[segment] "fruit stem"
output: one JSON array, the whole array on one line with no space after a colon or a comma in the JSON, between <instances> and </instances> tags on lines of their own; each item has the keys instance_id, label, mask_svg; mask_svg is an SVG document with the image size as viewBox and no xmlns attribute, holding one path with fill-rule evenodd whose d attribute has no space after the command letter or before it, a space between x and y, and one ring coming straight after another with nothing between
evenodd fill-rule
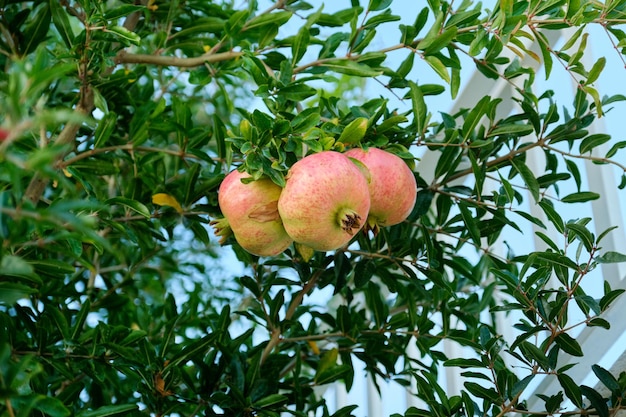
<instances>
[{"instance_id":1,"label":"fruit stem","mask_svg":"<svg viewBox=\"0 0 626 417\"><path fill-rule=\"evenodd\" d=\"M353 210L347 209L342 209L338 214L338 221L342 229L350 235L354 235L357 231L361 229L361 216Z\"/></svg>"}]
</instances>

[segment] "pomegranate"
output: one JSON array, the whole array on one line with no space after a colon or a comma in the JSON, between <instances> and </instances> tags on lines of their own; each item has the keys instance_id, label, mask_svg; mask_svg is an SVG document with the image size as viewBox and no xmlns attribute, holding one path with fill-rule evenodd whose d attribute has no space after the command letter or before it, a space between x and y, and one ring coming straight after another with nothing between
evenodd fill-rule
<instances>
[{"instance_id":1,"label":"pomegranate","mask_svg":"<svg viewBox=\"0 0 626 417\"><path fill-rule=\"evenodd\" d=\"M370 200L367 180L357 165L344 155L335 151L324 151L319 153L309 155L296 162L290 169L286 177L286 183L278 202L278 209L285 228L294 241L320 251L334 250L348 243L351 239L363 226L368 215Z\"/></svg>"},{"instance_id":2,"label":"pomegranate","mask_svg":"<svg viewBox=\"0 0 626 417\"><path fill-rule=\"evenodd\" d=\"M345 152L346 156L362 162L370 172L369 188L371 204L366 226L376 234L380 227L395 225L405 220L411 212L416 202L417 190L416 180L410 168L399 156L377 148L371 147L367 149L353 148Z\"/></svg>"},{"instance_id":3,"label":"pomegranate","mask_svg":"<svg viewBox=\"0 0 626 417\"><path fill-rule=\"evenodd\" d=\"M225 219L210 222L215 226L217 236L223 236L228 234L230 229L239 245L247 251L257 256L275 256L284 251L292 242L284 228L277 209L278 200L282 189L269 179L261 179L247 183L242 182L242 179L250 177L247 173L234 170L227 175L220 186L218 193L218 202Z\"/></svg>"}]
</instances>

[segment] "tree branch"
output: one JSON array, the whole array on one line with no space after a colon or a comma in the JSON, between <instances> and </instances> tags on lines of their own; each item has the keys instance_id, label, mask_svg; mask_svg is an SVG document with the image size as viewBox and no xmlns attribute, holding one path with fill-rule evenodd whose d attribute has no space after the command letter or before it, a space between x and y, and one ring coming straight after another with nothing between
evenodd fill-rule
<instances>
[{"instance_id":1,"label":"tree branch","mask_svg":"<svg viewBox=\"0 0 626 417\"><path fill-rule=\"evenodd\" d=\"M169 66L187 68L197 67L209 63L213 63L235 59L243 55L243 53L234 51L219 53L209 53L201 55L197 57L185 58L167 56L143 54L132 54L122 49L116 56L114 60L115 64L147 64L163 66Z\"/></svg>"},{"instance_id":2,"label":"tree branch","mask_svg":"<svg viewBox=\"0 0 626 417\"><path fill-rule=\"evenodd\" d=\"M29 200L35 204L40 200L50 180L49 178L42 178L41 174L37 171L31 180L25 192L24 198ZM74 122L68 122L65 126L55 141L55 145L58 145L62 147L73 143L80 128L81 124ZM89 86L81 89L81 95L80 100L74 111L80 114L87 115L91 113L94 107L94 97L93 92ZM66 152L62 152L58 154L53 162L53 166L64 158Z\"/></svg>"},{"instance_id":3,"label":"tree branch","mask_svg":"<svg viewBox=\"0 0 626 417\"><path fill-rule=\"evenodd\" d=\"M284 318L284 322L290 320L296 312L298 306L300 306L306 294L313 289L317 281L324 271L326 269L321 269L316 272L296 295L292 300L288 308ZM271 332L271 337L262 354L260 363L263 364L272 351L280 342L281 332L279 327L277 327Z\"/></svg>"}]
</instances>

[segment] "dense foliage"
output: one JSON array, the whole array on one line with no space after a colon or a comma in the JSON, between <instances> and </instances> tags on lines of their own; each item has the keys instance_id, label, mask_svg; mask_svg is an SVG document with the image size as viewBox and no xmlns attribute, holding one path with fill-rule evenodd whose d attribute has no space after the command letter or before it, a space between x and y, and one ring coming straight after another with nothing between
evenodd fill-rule
<instances>
[{"instance_id":1,"label":"dense foliage","mask_svg":"<svg viewBox=\"0 0 626 417\"><path fill-rule=\"evenodd\" d=\"M570 375L576 361L561 361L564 356L585 356L575 333L584 326L611 327L603 315L623 291L600 273L600 265L626 260L615 248L601 248L612 230L594 230L592 218L565 214L564 207L583 207L602 196L587 187L580 161L593 161L625 187L622 143L594 127L626 98L617 91L600 91L597 85L608 59L586 60L588 34L597 29L613 55L624 62L626 2L620 0L501 0L491 9L470 0L416 2L400 16L390 0L352 0L322 7L318 1L278 0L274 3L192 0L28 1L13 0L0 2L0 231L0 416L103 416L114 415L349 416L357 405L331 411L320 394L328 384L343 383L350 390L358 368L411 388L424 406L407 409L406 416L591 414L605 416L622 407L626 374L614 375L596 363L590 370L609 391L579 385ZM283 186L288 168L308 153L372 145L400 155L414 171L420 192L408 221L373 233L359 233L350 245L329 253L291 247L278 257L259 258L244 252L231 237L220 246L208 223L221 217L216 195L223 176L235 166ZM447 114L474 69L512 90L512 98L477 94ZM438 377L443 367L458 369L465 381L461 392L446 392ZM542 378L557 378L561 391L539 394L538 406L528 409L533 384ZM576 87L572 100L536 86L566 76ZM513 242L536 236L545 246L519 249ZM445 354L442 343L462 347L458 357ZM505 315L516 331L501 327ZM397 39L383 46L380 34ZM450 105L434 109L433 99ZM550 36L565 34L557 44Z\"/></svg>"}]
</instances>

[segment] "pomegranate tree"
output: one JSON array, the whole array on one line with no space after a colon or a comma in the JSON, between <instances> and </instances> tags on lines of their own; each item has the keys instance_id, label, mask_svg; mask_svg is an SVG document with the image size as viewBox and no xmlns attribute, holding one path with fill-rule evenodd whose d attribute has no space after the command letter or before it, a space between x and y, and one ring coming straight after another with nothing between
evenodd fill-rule
<instances>
[{"instance_id":1,"label":"pomegranate tree","mask_svg":"<svg viewBox=\"0 0 626 417\"><path fill-rule=\"evenodd\" d=\"M218 193L218 202L224 218L212 222L216 230L216 234L223 236L227 234L229 227L239 245L247 251L257 256L275 256L284 251L292 242L284 228L277 209L278 202L282 189L269 179L261 179L245 183L241 180L250 177L247 173L234 170L227 175L220 186Z\"/></svg>"},{"instance_id":2,"label":"pomegranate tree","mask_svg":"<svg viewBox=\"0 0 626 417\"><path fill-rule=\"evenodd\" d=\"M286 178L286 184L278 201L278 209L286 231L294 241L314 249L323 251L336 249L348 243L355 234L363 227L368 215L370 204L368 181L356 164L344 155L334 151L325 151L309 155L296 162L290 169Z\"/></svg>"},{"instance_id":3,"label":"pomegranate tree","mask_svg":"<svg viewBox=\"0 0 626 417\"><path fill-rule=\"evenodd\" d=\"M368 227L377 234L379 227L395 225L405 220L411 212L415 204L417 193L417 187L415 178L410 168L399 156L377 148L370 147L366 149L358 148L353 148L345 152L345 155L361 162L366 166L370 174L369 189L371 204L367 221Z\"/></svg>"}]
</instances>

